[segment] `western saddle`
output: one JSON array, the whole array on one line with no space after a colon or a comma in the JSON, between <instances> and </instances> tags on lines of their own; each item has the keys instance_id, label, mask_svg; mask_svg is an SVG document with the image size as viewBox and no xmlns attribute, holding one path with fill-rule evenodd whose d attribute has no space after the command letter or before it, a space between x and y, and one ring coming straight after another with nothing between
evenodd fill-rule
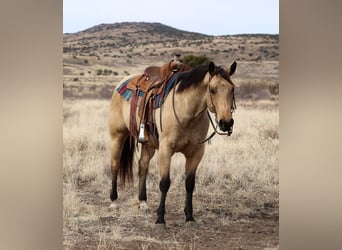
<instances>
[{"instance_id":1,"label":"western saddle","mask_svg":"<svg viewBox=\"0 0 342 250\"><path fill-rule=\"evenodd\" d=\"M176 72L190 70L189 66L184 65L179 59L180 55L176 54L173 60L161 66L150 66L145 69L143 74L133 77L127 85L127 88L133 91L133 95L130 106L130 125L131 137L138 137L138 142L145 143L149 141L149 134L152 133L158 137L156 130L154 115L153 110L154 109L153 102L149 100L157 95L163 94L167 82ZM137 129L137 117L140 122L139 127L139 132ZM135 115L138 108L138 117Z\"/></svg>"}]
</instances>

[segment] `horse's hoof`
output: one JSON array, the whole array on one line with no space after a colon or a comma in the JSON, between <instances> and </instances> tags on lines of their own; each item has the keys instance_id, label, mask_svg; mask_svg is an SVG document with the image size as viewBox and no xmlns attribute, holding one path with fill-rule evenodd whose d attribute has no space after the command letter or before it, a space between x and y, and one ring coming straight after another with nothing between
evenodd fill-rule
<instances>
[{"instance_id":1,"label":"horse's hoof","mask_svg":"<svg viewBox=\"0 0 342 250\"><path fill-rule=\"evenodd\" d=\"M154 232L160 233L161 232L165 232L166 230L166 224L160 223L156 224L154 226Z\"/></svg>"},{"instance_id":2,"label":"horse's hoof","mask_svg":"<svg viewBox=\"0 0 342 250\"><path fill-rule=\"evenodd\" d=\"M150 209L149 208L147 204L146 201L140 201L138 208L144 210Z\"/></svg>"},{"instance_id":3,"label":"horse's hoof","mask_svg":"<svg viewBox=\"0 0 342 250\"><path fill-rule=\"evenodd\" d=\"M141 201L138 207L140 212L145 213L143 214L147 214L149 212L149 208L146 202L147 201Z\"/></svg>"},{"instance_id":4,"label":"horse's hoof","mask_svg":"<svg viewBox=\"0 0 342 250\"><path fill-rule=\"evenodd\" d=\"M185 224L185 228L190 229L197 229L199 227L196 221L187 221Z\"/></svg>"},{"instance_id":5,"label":"horse's hoof","mask_svg":"<svg viewBox=\"0 0 342 250\"><path fill-rule=\"evenodd\" d=\"M109 208L112 209L119 210L120 206L118 202L117 201L113 201L110 205Z\"/></svg>"}]
</instances>

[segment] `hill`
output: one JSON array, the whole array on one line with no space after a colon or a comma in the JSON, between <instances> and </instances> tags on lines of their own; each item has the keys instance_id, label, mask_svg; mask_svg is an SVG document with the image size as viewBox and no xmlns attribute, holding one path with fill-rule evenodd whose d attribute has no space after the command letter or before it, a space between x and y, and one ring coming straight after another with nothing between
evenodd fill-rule
<instances>
[{"instance_id":1,"label":"hill","mask_svg":"<svg viewBox=\"0 0 342 250\"><path fill-rule=\"evenodd\" d=\"M240 66L236 77L253 79L268 78L278 78L279 40L279 35L257 34L252 34L213 36L180 30L160 23L132 22L101 24L77 33L65 33L63 39L63 65L65 96L75 95L69 92L76 89L85 97L92 97L91 93L87 94L82 92L86 87L88 92L97 93L105 85L115 84L127 75L140 73L148 65L160 65L172 59L174 53L179 53L183 56L190 54L197 55L205 55L219 65L226 65L236 60ZM102 97L109 97L111 90L106 94L102 91ZM89 90L90 84L93 90Z\"/></svg>"}]
</instances>

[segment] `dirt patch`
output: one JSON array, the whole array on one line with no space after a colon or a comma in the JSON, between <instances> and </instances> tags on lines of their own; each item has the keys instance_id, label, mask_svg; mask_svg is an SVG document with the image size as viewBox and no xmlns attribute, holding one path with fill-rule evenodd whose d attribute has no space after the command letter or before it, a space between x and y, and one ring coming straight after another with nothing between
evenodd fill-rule
<instances>
[{"instance_id":1,"label":"dirt patch","mask_svg":"<svg viewBox=\"0 0 342 250\"><path fill-rule=\"evenodd\" d=\"M239 218L231 218L230 207L219 207L214 205L208 205L203 201L196 201L203 206L194 207L194 214L198 225L197 229L188 229L185 224L183 211L178 201L172 202L178 195L174 189L167 200L167 212L165 217L168 229L164 232L155 232L154 225L156 217L155 210L158 205L158 192L152 193L149 198L149 211L145 212L139 211L136 199L136 191L132 188L125 191L119 199L119 209L109 208L110 201L104 192L96 191L89 185L80 183L77 195L81 204L79 214L65 222L64 233L64 248L69 249L276 249L279 244L278 208L271 205L265 205L263 211L254 211L253 215Z\"/></svg>"}]
</instances>

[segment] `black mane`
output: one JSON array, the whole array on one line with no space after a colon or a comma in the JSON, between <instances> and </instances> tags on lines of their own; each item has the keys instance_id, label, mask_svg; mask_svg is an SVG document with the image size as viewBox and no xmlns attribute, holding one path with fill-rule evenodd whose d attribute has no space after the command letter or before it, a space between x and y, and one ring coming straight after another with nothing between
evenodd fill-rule
<instances>
[{"instance_id":1,"label":"black mane","mask_svg":"<svg viewBox=\"0 0 342 250\"><path fill-rule=\"evenodd\" d=\"M209 69L209 65L202 65L190 71L184 72L179 73L178 78L179 86L177 90L177 92L182 92L190 87L199 83L202 81ZM221 67L217 66L215 70L215 75L218 74L232 84L229 74Z\"/></svg>"},{"instance_id":2,"label":"black mane","mask_svg":"<svg viewBox=\"0 0 342 250\"><path fill-rule=\"evenodd\" d=\"M199 83L200 83L205 76L208 71L208 65L203 65L189 71L179 73L178 78L179 86L177 90L177 92L182 92L190 87Z\"/></svg>"}]
</instances>

